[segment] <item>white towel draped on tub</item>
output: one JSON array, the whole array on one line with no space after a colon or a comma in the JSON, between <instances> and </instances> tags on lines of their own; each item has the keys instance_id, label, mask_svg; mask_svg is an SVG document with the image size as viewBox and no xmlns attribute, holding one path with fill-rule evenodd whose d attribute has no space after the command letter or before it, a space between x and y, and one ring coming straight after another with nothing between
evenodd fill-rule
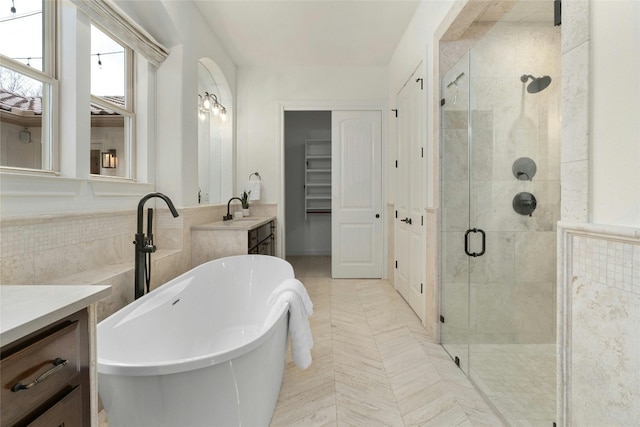
<instances>
[{"instance_id":1,"label":"white towel draped on tub","mask_svg":"<svg viewBox=\"0 0 640 427\"><path fill-rule=\"evenodd\" d=\"M294 362L300 369L305 369L311 364L311 350L313 343L308 317L313 313L313 305L304 286L299 280L292 278L284 281L272 292L268 299L267 303L275 308L280 306L286 302L289 306L289 334L291 345L291 354ZM272 323L270 315L265 323L266 326ZM277 312L277 310L272 310L272 313Z\"/></svg>"}]
</instances>

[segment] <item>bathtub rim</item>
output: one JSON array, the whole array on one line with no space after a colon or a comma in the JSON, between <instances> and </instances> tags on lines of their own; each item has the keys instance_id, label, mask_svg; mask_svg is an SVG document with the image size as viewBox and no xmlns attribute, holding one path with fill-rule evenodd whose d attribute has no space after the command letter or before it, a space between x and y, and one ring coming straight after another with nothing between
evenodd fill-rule
<instances>
[{"instance_id":1,"label":"bathtub rim","mask_svg":"<svg viewBox=\"0 0 640 427\"><path fill-rule=\"evenodd\" d=\"M175 374L208 367L227 362L250 352L268 340L274 333L283 320L288 321L289 303L271 308L280 311L273 323L266 328L261 329L260 334L254 338L242 344L217 353L208 353L194 357L161 361L156 361L152 363L129 363L101 357L99 351L99 328L102 323L104 328L111 323L116 324L138 307L131 307L137 302L144 305L144 300L159 296L163 292L171 292L170 287L165 289L161 286L114 313L99 323L96 338L98 350L96 356L97 374L128 376L149 376ZM191 269L170 281L178 283L190 274L210 263L221 262L230 259L262 257L267 257L276 259L283 264L288 265L292 273L291 277L294 277L292 267L286 260L276 257L264 255L237 255L213 260Z\"/></svg>"}]
</instances>

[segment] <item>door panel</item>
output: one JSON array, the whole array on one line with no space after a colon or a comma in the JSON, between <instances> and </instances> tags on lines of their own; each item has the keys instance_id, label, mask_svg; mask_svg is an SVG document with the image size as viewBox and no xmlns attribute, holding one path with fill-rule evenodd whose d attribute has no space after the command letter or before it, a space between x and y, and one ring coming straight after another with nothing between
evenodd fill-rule
<instances>
[{"instance_id":1,"label":"door panel","mask_svg":"<svg viewBox=\"0 0 640 427\"><path fill-rule=\"evenodd\" d=\"M407 244L409 241L409 236L408 227L405 225L396 225L395 230L395 251L396 261L395 278L394 282L396 290L406 299L408 299L410 282L410 276L409 245Z\"/></svg>"},{"instance_id":2,"label":"door panel","mask_svg":"<svg viewBox=\"0 0 640 427\"><path fill-rule=\"evenodd\" d=\"M396 212L396 218L394 222L395 249L396 265L394 280L395 288L405 299L409 300L410 274L409 244L410 234L408 222L403 220L409 217L411 184L409 163L410 164L408 138L409 127L408 122L409 115L404 113L409 109L408 98L405 91L401 93L397 100L397 108L400 113L397 119L397 163L396 167L397 177Z\"/></svg>"},{"instance_id":3,"label":"door panel","mask_svg":"<svg viewBox=\"0 0 640 427\"><path fill-rule=\"evenodd\" d=\"M421 85L416 85L415 79L411 78L398 95L397 100L398 113L397 124L398 163L397 167L398 189L396 201L397 217L395 221L395 246L397 265L394 282L397 290L406 300L423 322L425 318L425 305L423 289L425 268L425 241L423 220L424 196L424 163L422 145L422 130Z\"/></svg>"},{"instance_id":4,"label":"door panel","mask_svg":"<svg viewBox=\"0 0 640 427\"><path fill-rule=\"evenodd\" d=\"M382 278L382 215L381 146L381 113L377 111L332 111L332 277L337 278Z\"/></svg>"}]
</instances>

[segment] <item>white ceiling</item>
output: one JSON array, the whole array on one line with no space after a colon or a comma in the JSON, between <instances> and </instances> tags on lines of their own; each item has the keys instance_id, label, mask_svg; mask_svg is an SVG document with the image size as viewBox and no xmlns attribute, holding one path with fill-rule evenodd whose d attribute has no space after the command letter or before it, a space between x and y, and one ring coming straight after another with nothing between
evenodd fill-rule
<instances>
[{"instance_id":1,"label":"white ceiling","mask_svg":"<svg viewBox=\"0 0 640 427\"><path fill-rule=\"evenodd\" d=\"M388 64L419 3L414 0L289 0L280 1L266 0L228 0L224 1L196 0L195 4L231 57L238 66L383 66Z\"/></svg>"}]
</instances>

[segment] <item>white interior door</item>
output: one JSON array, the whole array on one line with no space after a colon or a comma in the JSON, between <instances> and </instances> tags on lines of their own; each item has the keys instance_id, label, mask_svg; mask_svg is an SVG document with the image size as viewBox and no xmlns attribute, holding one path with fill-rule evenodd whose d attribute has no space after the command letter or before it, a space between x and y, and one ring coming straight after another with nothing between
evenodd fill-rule
<instances>
[{"instance_id":1,"label":"white interior door","mask_svg":"<svg viewBox=\"0 0 640 427\"><path fill-rule=\"evenodd\" d=\"M332 111L332 277L337 278L381 278L383 261L382 208L381 115L381 111Z\"/></svg>"},{"instance_id":2,"label":"white interior door","mask_svg":"<svg viewBox=\"0 0 640 427\"><path fill-rule=\"evenodd\" d=\"M397 213L394 230L396 259L395 286L419 317L424 322L426 301L424 297L425 249L426 243L423 211L425 176L423 151L421 94L422 83L412 78L397 96L398 121L397 125L398 145L398 185L396 209Z\"/></svg>"},{"instance_id":3,"label":"white interior door","mask_svg":"<svg viewBox=\"0 0 640 427\"><path fill-rule=\"evenodd\" d=\"M396 168L397 178L396 201L396 217L394 221L395 268L394 283L396 290L407 300L409 299L410 273L409 250L410 232L408 220L410 209L410 192L411 188L409 144L405 143L410 139L408 120L410 116L405 112L409 110L408 103L409 99L404 90L398 97L396 103L397 111L401 112L397 117L397 159Z\"/></svg>"}]
</instances>

